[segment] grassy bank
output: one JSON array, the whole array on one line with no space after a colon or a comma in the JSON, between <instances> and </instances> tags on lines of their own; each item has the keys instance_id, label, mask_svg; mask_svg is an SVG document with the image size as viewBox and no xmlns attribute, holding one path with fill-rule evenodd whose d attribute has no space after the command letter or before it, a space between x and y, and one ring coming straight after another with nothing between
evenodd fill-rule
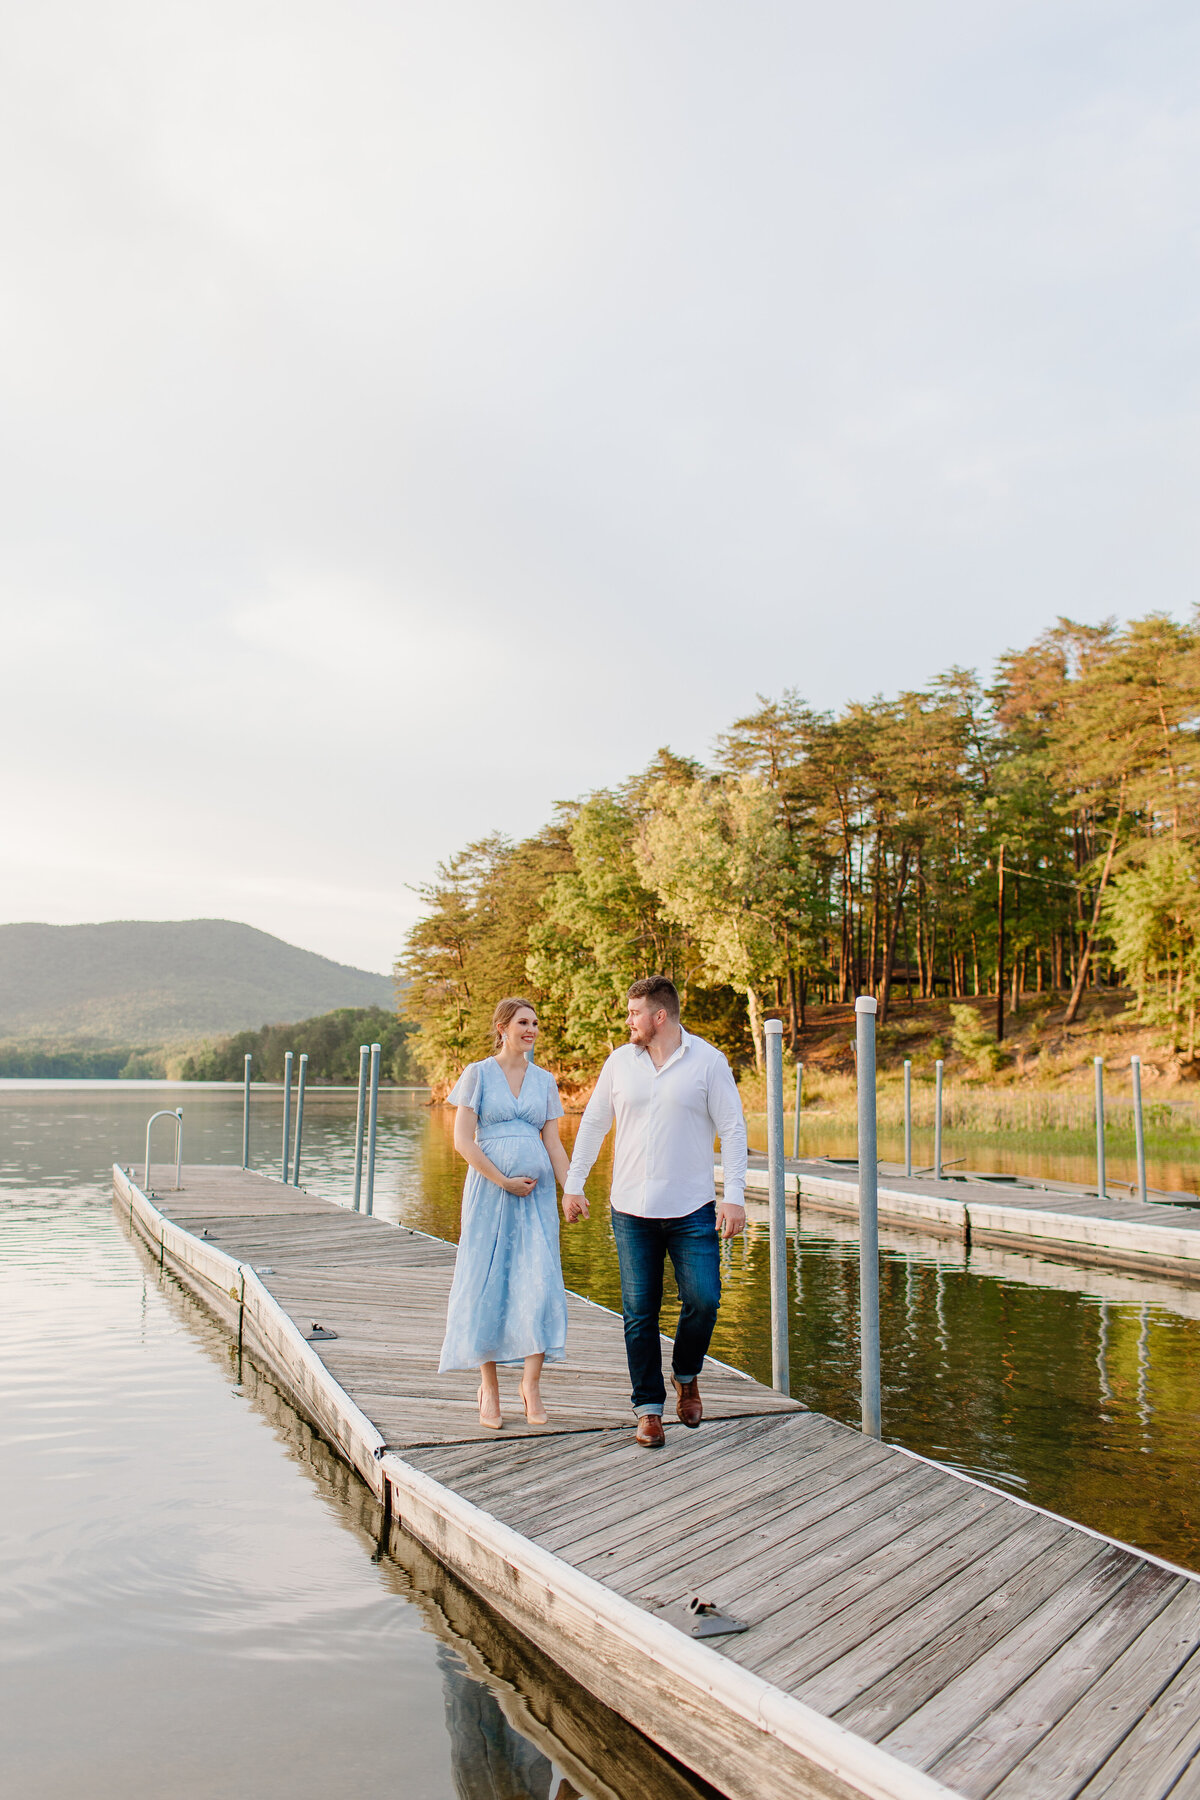
<instances>
[{"instance_id":1,"label":"grassy bank","mask_svg":"<svg viewBox=\"0 0 1200 1800\"><path fill-rule=\"evenodd\" d=\"M1092 1093L1029 1092L946 1080L943 1096L943 1129L983 1136L1019 1133L1025 1136L1090 1136L1095 1128ZM856 1118L857 1090L852 1075L809 1074L806 1067L803 1092L804 1127L816 1129L821 1120L852 1124ZM1144 1100L1143 1113L1147 1136L1168 1138L1195 1137L1200 1143L1200 1101L1180 1098ZM878 1117L880 1126L903 1127L904 1115L903 1078L885 1075L878 1083ZM1134 1135L1132 1098L1119 1096L1116 1076L1106 1079L1106 1128L1113 1136ZM933 1076L922 1078L914 1072L912 1102L914 1129L934 1129L935 1091ZM757 1076L741 1082L742 1100L748 1114L765 1114L765 1084ZM785 1071L785 1110L790 1131L794 1096L794 1070Z\"/></svg>"},{"instance_id":2,"label":"grassy bank","mask_svg":"<svg viewBox=\"0 0 1200 1800\"><path fill-rule=\"evenodd\" d=\"M1094 1142L1094 1056L1105 1058L1106 1140L1118 1151L1135 1145L1129 1058L1136 1053L1143 1061L1143 1112L1148 1153L1175 1160L1200 1160L1200 1096L1193 1071L1132 1016L1126 994L1108 991L1086 999L1079 1018L1070 1027L1063 1023L1064 1002L1058 995L1027 998L1016 1017L1007 1017L1004 1045L994 1044L995 1002L927 1002L908 1007L902 999L877 1035L879 1131L894 1135L904 1129L903 1063L912 1061L913 1128L922 1135L933 1133L936 1059L944 1061L943 1125L945 1133L981 1147L1019 1142L1028 1150L1083 1151ZM857 1117L853 1008L813 1008L798 1053L804 1065L802 1149L815 1154L835 1140L841 1148ZM765 1081L752 1071L740 1083L744 1106L754 1127L765 1118ZM785 1108L790 1146L795 1073L791 1057L785 1057Z\"/></svg>"}]
</instances>

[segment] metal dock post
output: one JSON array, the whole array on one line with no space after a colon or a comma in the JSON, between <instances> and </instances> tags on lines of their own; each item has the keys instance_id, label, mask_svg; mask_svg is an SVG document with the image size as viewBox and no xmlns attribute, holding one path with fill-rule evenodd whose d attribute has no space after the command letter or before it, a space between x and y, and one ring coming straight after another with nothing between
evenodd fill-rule
<instances>
[{"instance_id":1,"label":"metal dock post","mask_svg":"<svg viewBox=\"0 0 1200 1800\"><path fill-rule=\"evenodd\" d=\"M1133 1087L1138 1199L1144 1206L1147 1202L1146 1167L1141 1079L1141 1058L1135 1053L1131 1058L1131 1070Z\"/></svg>"},{"instance_id":2,"label":"metal dock post","mask_svg":"<svg viewBox=\"0 0 1200 1800\"><path fill-rule=\"evenodd\" d=\"M798 1159L800 1155L800 1138L801 1126L803 1062L796 1062L796 1077L794 1107L793 1138L793 1158Z\"/></svg>"},{"instance_id":3,"label":"metal dock post","mask_svg":"<svg viewBox=\"0 0 1200 1800\"><path fill-rule=\"evenodd\" d=\"M784 1115L783 1110L782 1021L770 1018L765 1025L770 1212L769 1217L772 1377L772 1386L782 1394L789 1394L789 1350L787 1272L787 1241L784 1170Z\"/></svg>"},{"instance_id":4,"label":"metal dock post","mask_svg":"<svg viewBox=\"0 0 1200 1800\"><path fill-rule=\"evenodd\" d=\"M904 1124L905 1170L906 1177L911 1179L913 1171L912 1162L912 1091L911 1082L912 1066L911 1059L905 1059L903 1066L904 1074Z\"/></svg>"},{"instance_id":5,"label":"metal dock post","mask_svg":"<svg viewBox=\"0 0 1200 1800\"><path fill-rule=\"evenodd\" d=\"M363 1164L364 1142L370 1047L364 1043L360 1048L360 1055L356 1126L353 1210L360 1211Z\"/></svg>"},{"instance_id":6,"label":"metal dock post","mask_svg":"<svg viewBox=\"0 0 1200 1800\"><path fill-rule=\"evenodd\" d=\"M293 1184L299 1186L300 1180L300 1168L305 1089L308 1058L308 1053L300 1053L297 1089L297 1106L293 1166Z\"/></svg>"},{"instance_id":7,"label":"metal dock post","mask_svg":"<svg viewBox=\"0 0 1200 1800\"><path fill-rule=\"evenodd\" d=\"M364 1212L370 1217L373 1213L373 1197L376 1149L378 1093L380 1066L381 1046L377 1042L371 1046L370 1061L370 1084L366 1191Z\"/></svg>"},{"instance_id":8,"label":"metal dock post","mask_svg":"<svg viewBox=\"0 0 1200 1800\"><path fill-rule=\"evenodd\" d=\"M289 1051L285 1054L284 1065L284 1102L282 1140L282 1180L285 1185L289 1183L290 1152L291 1087L292 1083L293 1052Z\"/></svg>"},{"instance_id":9,"label":"metal dock post","mask_svg":"<svg viewBox=\"0 0 1200 1800\"><path fill-rule=\"evenodd\" d=\"M878 1186L875 1035L876 999L868 995L856 998L859 1223L860 1227L860 1320L862 1432L877 1438L881 1437L881 1394L878 1243Z\"/></svg>"},{"instance_id":10,"label":"metal dock post","mask_svg":"<svg viewBox=\"0 0 1200 1800\"><path fill-rule=\"evenodd\" d=\"M244 1096L242 1158L242 1169L248 1169L249 1163L250 1099L251 1071L252 1055L247 1053L244 1058Z\"/></svg>"},{"instance_id":11,"label":"metal dock post","mask_svg":"<svg viewBox=\"0 0 1200 1800\"><path fill-rule=\"evenodd\" d=\"M1105 1127L1103 1078L1103 1057L1098 1055L1094 1059L1096 1152L1097 1166L1097 1196L1102 1200L1107 1198L1106 1190Z\"/></svg>"},{"instance_id":12,"label":"metal dock post","mask_svg":"<svg viewBox=\"0 0 1200 1800\"><path fill-rule=\"evenodd\" d=\"M935 1145L934 1149L935 1161L934 1167L935 1179L941 1181L943 1173L943 1083L944 1065L942 1059L937 1059L935 1063Z\"/></svg>"}]
</instances>

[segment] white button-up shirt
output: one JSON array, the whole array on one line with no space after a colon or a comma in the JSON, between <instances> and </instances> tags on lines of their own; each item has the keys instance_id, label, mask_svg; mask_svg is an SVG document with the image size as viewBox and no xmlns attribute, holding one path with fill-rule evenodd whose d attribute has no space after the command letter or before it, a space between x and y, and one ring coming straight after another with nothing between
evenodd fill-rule
<instances>
[{"instance_id":1,"label":"white button-up shirt","mask_svg":"<svg viewBox=\"0 0 1200 1800\"><path fill-rule=\"evenodd\" d=\"M628 1043L607 1058L582 1118L564 1191L579 1194L614 1120L616 1128L611 1204L618 1211L650 1218L680 1218L715 1200L714 1135L721 1139L725 1199L732 1204L743 1205L747 1152L746 1126L740 1098L727 1059L707 1042L684 1031L679 1049L658 1070L647 1050Z\"/></svg>"}]
</instances>

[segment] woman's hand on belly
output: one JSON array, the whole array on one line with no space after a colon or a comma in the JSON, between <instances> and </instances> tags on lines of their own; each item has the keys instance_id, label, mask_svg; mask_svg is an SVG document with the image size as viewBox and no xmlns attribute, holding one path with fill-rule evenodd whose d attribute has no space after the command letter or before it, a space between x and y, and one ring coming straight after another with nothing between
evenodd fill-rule
<instances>
[{"instance_id":1,"label":"woman's hand on belly","mask_svg":"<svg viewBox=\"0 0 1200 1800\"><path fill-rule=\"evenodd\" d=\"M537 1179L529 1176L506 1177L502 1183L503 1188L510 1194L519 1198L527 1197L537 1185Z\"/></svg>"},{"instance_id":2,"label":"woman's hand on belly","mask_svg":"<svg viewBox=\"0 0 1200 1800\"><path fill-rule=\"evenodd\" d=\"M538 1139L531 1140L523 1134L519 1136L503 1137L497 1136L491 1143L485 1142L482 1147L504 1179L500 1184L505 1191L518 1198L527 1198L544 1176L552 1173L547 1153Z\"/></svg>"}]
</instances>

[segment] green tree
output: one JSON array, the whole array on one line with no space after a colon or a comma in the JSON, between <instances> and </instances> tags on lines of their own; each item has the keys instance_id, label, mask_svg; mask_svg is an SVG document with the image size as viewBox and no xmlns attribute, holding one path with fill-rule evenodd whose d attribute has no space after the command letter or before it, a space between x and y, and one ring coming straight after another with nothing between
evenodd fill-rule
<instances>
[{"instance_id":1,"label":"green tree","mask_svg":"<svg viewBox=\"0 0 1200 1800\"><path fill-rule=\"evenodd\" d=\"M549 998L560 1023L565 1054L578 1065L593 1065L622 1037L628 987L640 976L655 970L686 981L680 934L665 916L657 895L642 882L633 851L640 813L629 795L600 791L578 805L566 830L573 866L555 876L541 897L540 914L530 925L526 966L531 984Z\"/></svg>"},{"instance_id":2,"label":"green tree","mask_svg":"<svg viewBox=\"0 0 1200 1800\"><path fill-rule=\"evenodd\" d=\"M762 1066L762 1016L765 993L783 966L787 922L802 918L808 866L785 827L779 822L776 795L760 777L748 776L681 785L658 784L650 793L651 809L639 835L637 859L643 880L658 892L667 915L687 930L697 947L709 982L734 986L745 992L757 1068Z\"/></svg>"},{"instance_id":3,"label":"green tree","mask_svg":"<svg viewBox=\"0 0 1200 1800\"><path fill-rule=\"evenodd\" d=\"M628 982L656 967L673 976L707 1030L737 1060L748 1042L759 1057L764 1010L787 1011L795 1044L810 987L830 999L874 991L885 1018L898 983L955 999L1010 987L1014 1011L1028 982L1070 992L1069 1022L1087 985L1146 968L1143 1011L1167 1004L1167 959L1173 1021L1181 1020L1189 983L1189 912L1179 897L1200 838L1200 629L1153 613L1122 628L1061 620L1032 644L1004 656L987 691L970 671L953 667L922 689L847 704L837 715L814 713L792 688L758 703L715 739L715 774L665 749L627 784L563 807L546 831L516 846L494 837L468 847L439 871L399 966L410 984L406 1007L420 1026L420 1057L441 1080L486 1046L486 1022L498 993L525 990L540 1007L546 1057L583 1076L619 1034ZM1004 968L997 934L1000 855L1006 874Z\"/></svg>"},{"instance_id":4,"label":"green tree","mask_svg":"<svg viewBox=\"0 0 1200 1800\"><path fill-rule=\"evenodd\" d=\"M292 1024L276 1024L236 1034L191 1053L180 1066L179 1078L198 1080L241 1080L246 1053L252 1056L252 1078L258 1081L279 1081L283 1078L286 1052L307 1053L309 1080L354 1085L358 1078L360 1044L378 1042L381 1046L381 1070L384 1079L403 1086L420 1081L422 1073L411 1052L412 1027L384 1008L343 1008Z\"/></svg>"},{"instance_id":5,"label":"green tree","mask_svg":"<svg viewBox=\"0 0 1200 1800\"><path fill-rule=\"evenodd\" d=\"M404 1015L417 1026L413 1051L435 1085L449 1084L466 1063L487 1054L491 1047L490 1022L496 1002L508 993L524 993L540 1010L539 1058L552 1065L562 1050L562 1019L550 996L532 984L528 965L531 929L540 917L542 897L553 881L572 864L566 826L558 820L541 833L515 845L496 834L476 842L438 867L436 881L418 890L426 909L411 930L395 968L399 984L404 988Z\"/></svg>"},{"instance_id":6,"label":"green tree","mask_svg":"<svg viewBox=\"0 0 1200 1800\"><path fill-rule=\"evenodd\" d=\"M1189 1061L1196 1055L1197 978L1200 973L1200 844L1178 842L1172 834L1159 839L1116 880L1104 906L1106 928L1111 932L1116 958L1129 973L1137 995L1138 1012L1149 1022L1166 1027L1176 1048L1185 1046Z\"/></svg>"}]
</instances>

